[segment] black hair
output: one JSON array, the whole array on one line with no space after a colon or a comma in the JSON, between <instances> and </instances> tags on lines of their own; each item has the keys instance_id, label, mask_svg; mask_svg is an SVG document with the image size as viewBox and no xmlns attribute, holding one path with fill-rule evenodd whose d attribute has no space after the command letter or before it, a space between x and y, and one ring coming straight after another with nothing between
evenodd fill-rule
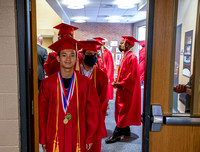
<instances>
[{"instance_id":1,"label":"black hair","mask_svg":"<svg viewBox=\"0 0 200 152\"><path fill-rule=\"evenodd\" d=\"M85 55L86 50L84 50L81 52Z\"/></svg>"}]
</instances>

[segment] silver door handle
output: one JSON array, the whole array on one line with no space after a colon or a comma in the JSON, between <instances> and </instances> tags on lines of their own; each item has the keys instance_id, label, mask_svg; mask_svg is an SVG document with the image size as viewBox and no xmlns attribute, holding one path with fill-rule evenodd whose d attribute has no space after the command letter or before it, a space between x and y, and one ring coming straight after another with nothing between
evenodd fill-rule
<instances>
[{"instance_id":1,"label":"silver door handle","mask_svg":"<svg viewBox=\"0 0 200 152\"><path fill-rule=\"evenodd\" d=\"M184 125L182 126L191 125L200 126L200 116L193 116L181 114L167 115L163 115L162 113L162 109L160 105L152 105L151 108L151 131L155 131L156 132L161 130L161 126L164 124L165 125Z\"/></svg>"}]
</instances>

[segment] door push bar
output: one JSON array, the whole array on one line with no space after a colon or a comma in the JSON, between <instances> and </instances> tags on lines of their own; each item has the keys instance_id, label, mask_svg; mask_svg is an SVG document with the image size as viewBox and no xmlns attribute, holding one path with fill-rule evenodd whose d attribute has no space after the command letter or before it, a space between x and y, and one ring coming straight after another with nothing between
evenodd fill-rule
<instances>
[{"instance_id":1,"label":"door push bar","mask_svg":"<svg viewBox=\"0 0 200 152\"><path fill-rule=\"evenodd\" d=\"M187 125L191 125L200 126L200 116L195 116L180 114L164 115L162 113L162 109L160 105L152 105L151 108L151 131L156 132L160 131L162 125L183 125L183 126Z\"/></svg>"}]
</instances>

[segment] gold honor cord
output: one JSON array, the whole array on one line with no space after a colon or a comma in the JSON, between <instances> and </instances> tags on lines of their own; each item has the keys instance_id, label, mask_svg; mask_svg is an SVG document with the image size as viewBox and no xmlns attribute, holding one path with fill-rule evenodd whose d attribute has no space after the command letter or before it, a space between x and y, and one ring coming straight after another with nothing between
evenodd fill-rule
<instances>
[{"instance_id":1,"label":"gold honor cord","mask_svg":"<svg viewBox=\"0 0 200 152\"><path fill-rule=\"evenodd\" d=\"M117 81L118 83L119 79L123 65L124 62L126 57L123 58L125 59L123 59L121 64L120 67L119 73L118 74ZM119 70L119 67L118 68Z\"/></svg>"},{"instance_id":2,"label":"gold honor cord","mask_svg":"<svg viewBox=\"0 0 200 152\"><path fill-rule=\"evenodd\" d=\"M59 144L57 132L58 130L58 122L59 108L59 81L57 78L57 108L56 123L56 130L54 142L53 147L53 152L59 152Z\"/></svg>"},{"instance_id":3,"label":"gold honor cord","mask_svg":"<svg viewBox=\"0 0 200 152\"><path fill-rule=\"evenodd\" d=\"M77 142L76 152L81 152L80 141L80 129L79 116L79 104L78 91L78 84L77 75L76 78L76 87L77 101L77 125L78 129Z\"/></svg>"},{"instance_id":4,"label":"gold honor cord","mask_svg":"<svg viewBox=\"0 0 200 152\"><path fill-rule=\"evenodd\" d=\"M94 83L96 89L96 66L94 66Z\"/></svg>"}]
</instances>

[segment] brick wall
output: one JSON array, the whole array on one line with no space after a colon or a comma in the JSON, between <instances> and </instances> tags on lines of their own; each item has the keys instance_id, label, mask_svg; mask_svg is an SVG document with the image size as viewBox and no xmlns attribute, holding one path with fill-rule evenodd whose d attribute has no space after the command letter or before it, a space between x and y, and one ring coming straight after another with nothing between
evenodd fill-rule
<instances>
[{"instance_id":1,"label":"brick wall","mask_svg":"<svg viewBox=\"0 0 200 152\"><path fill-rule=\"evenodd\" d=\"M79 28L76 32L75 30L74 38L78 40L82 40L91 39L94 37L102 37L107 39L106 45L110 45L110 41L118 41L118 45L122 40L122 36L127 35L132 35L133 31L132 30L132 24L113 23L72 23L72 25L77 27ZM114 60L115 60L116 56L116 54L121 54L120 52L116 53L116 47L113 47ZM115 75L116 73L117 65L115 65Z\"/></svg>"},{"instance_id":2,"label":"brick wall","mask_svg":"<svg viewBox=\"0 0 200 152\"><path fill-rule=\"evenodd\" d=\"M16 33L16 25L15 0L0 0L0 49L0 105L0 152L19 152L19 115L19 106L18 73L17 49L16 40L17 42Z\"/></svg>"}]
</instances>

